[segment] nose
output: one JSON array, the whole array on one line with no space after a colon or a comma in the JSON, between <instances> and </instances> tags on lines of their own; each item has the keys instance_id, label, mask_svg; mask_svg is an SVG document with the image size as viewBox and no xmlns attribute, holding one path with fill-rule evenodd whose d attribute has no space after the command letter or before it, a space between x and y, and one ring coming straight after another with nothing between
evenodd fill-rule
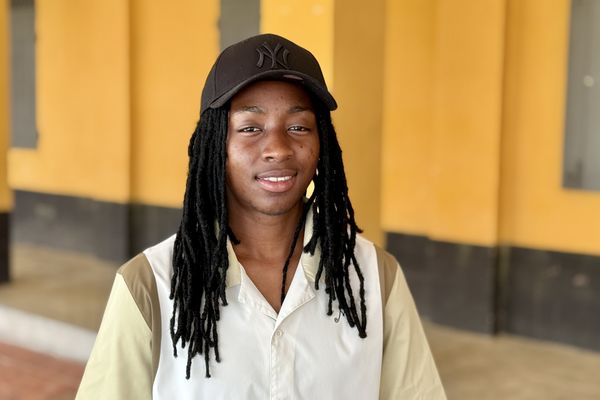
<instances>
[{"instance_id":1,"label":"nose","mask_svg":"<svg viewBox=\"0 0 600 400\"><path fill-rule=\"evenodd\" d=\"M280 128L269 130L264 138L263 155L263 160L271 162L279 162L287 160L292 157L293 151L291 144L291 139L285 130L285 129Z\"/></svg>"}]
</instances>

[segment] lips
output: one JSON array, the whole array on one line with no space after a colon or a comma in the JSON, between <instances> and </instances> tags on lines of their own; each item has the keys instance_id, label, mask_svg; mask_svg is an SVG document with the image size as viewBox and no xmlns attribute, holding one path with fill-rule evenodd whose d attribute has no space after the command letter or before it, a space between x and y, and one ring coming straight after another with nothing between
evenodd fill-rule
<instances>
[{"instance_id":1,"label":"lips","mask_svg":"<svg viewBox=\"0 0 600 400\"><path fill-rule=\"evenodd\" d=\"M259 178L259 179L271 182L283 182L292 179L292 176L284 176L280 177L269 177Z\"/></svg>"},{"instance_id":2,"label":"lips","mask_svg":"<svg viewBox=\"0 0 600 400\"><path fill-rule=\"evenodd\" d=\"M296 180L297 172L293 170L275 170L263 172L256 176L256 180L262 188L269 192L278 193L286 192L292 188Z\"/></svg>"}]
</instances>

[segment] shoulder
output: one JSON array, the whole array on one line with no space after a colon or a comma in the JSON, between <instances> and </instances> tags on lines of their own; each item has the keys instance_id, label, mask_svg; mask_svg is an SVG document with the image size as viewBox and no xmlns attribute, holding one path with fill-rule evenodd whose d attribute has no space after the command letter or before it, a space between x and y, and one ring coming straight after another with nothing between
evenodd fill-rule
<instances>
[{"instance_id":1,"label":"shoulder","mask_svg":"<svg viewBox=\"0 0 600 400\"><path fill-rule=\"evenodd\" d=\"M150 290L154 284L155 291L155 274L163 265L166 269L170 268L173 251L173 246L175 239L175 235L172 236L161 242L153 246L148 248L134 257L119 268L118 273L122 276L133 295L136 290Z\"/></svg>"},{"instance_id":2,"label":"shoulder","mask_svg":"<svg viewBox=\"0 0 600 400\"><path fill-rule=\"evenodd\" d=\"M399 264L394 256L382 248L367 239L361 235L357 235L356 245L359 251L364 251L365 248L369 248L374 254L377 266L383 304L386 304L388 298L389 298L396 276L400 270Z\"/></svg>"},{"instance_id":3,"label":"shoulder","mask_svg":"<svg viewBox=\"0 0 600 400\"><path fill-rule=\"evenodd\" d=\"M137 255L119 268L118 273L122 278L139 311L151 332L152 364L153 377L156 374L160 357L161 339L161 310L157 282L162 276L170 276L172 252L175 235Z\"/></svg>"},{"instance_id":4,"label":"shoulder","mask_svg":"<svg viewBox=\"0 0 600 400\"><path fill-rule=\"evenodd\" d=\"M172 258L173 253L173 249L176 237L175 233L173 235L169 237L161 242L155 245L144 250L143 253L149 260L153 265L155 261L165 262L166 261L170 262Z\"/></svg>"},{"instance_id":5,"label":"shoulder","mask_svg":"<svg viewBox=\"0 0 600 400\"><path fill-rule=\"evenodd\" d=\"M116 272L121 275L129 287L135 283L139 283L140 280L143 281L147 279L149 275L152 276L152 271L150 265L146 256L142 252L128 261L120 267Z\"/></svg>"},{"instance_id":6,"label":"shoulder","mask_svg":"<svg viewBox=\"0 0 600 400\"><path fill-rule=\"evenodd\" d=\"M120 267L117 273L121 275L130 293L147 323L150 328L158 316L159 305L157 287L157 281L161 275L170 276L172 251L175 235L173 236L137 255Z\"/></svg>"},{"instance_id":7,"label":"shoulder","mask_svg":"<svg viewBox=\"0 0 600 400\"><path fill-rule=\"evenodd\" d=\"M132 297L149 327L152 327L152 318L153 310L158 302L157 295L156 283L154 275L147 258L142 252L120 267L117 272L123 279Z\"/></svg>"}]
</instances>

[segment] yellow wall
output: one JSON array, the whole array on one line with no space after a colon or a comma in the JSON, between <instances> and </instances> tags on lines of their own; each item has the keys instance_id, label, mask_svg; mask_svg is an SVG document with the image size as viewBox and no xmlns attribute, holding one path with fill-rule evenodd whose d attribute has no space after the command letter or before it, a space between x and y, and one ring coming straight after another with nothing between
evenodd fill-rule
<instances>
[{"instance_id":1,"label":"yellow wall","mask_svg":"<svg viewBox=\"0 0 600 400\"><path fill-rule=\"evenodd\" d=\"M500 129L501 116L505 10L505 0L440 0L437 7L433 83L433 139L431 164L432 198L430 233L432 237L476 244L494 245L497 238L497 225Z\"/></svg>"},{"instance_id":2,"label":"yellow wall","mask_svg":"<svg viewBox=\"0 0 600 400\"><path fill-rule=\"evenodd\" d=\"M36 1L36 80L38 147L34 150L12 149L9 154L9 180L12 188L98 198L121 202L127 201L129 197L129 75L128 2L113 0L98 2L73 2L68 0Z\"/></svg>"},{"instance_id":3,"label":"yellow wall","mask_svg":"<svg viewBox=\"0 0 600 400\"><path fill-rule=\"evenodd\" d=\"M431 208L431 192L430 171L432 136L432 106L434 41L436 0L411 0L401 1L387 0L386 25L383 116L382 174L382 228L387 231L423 235L428 233Z\"/></svg>"},{"instance_id":4,"label":"yellow wall","mask_svg":"<svg viewBox=\"0 0 600 400\"><path fill-rule=\"evenodd\" d=\"M208 71L218 52L218 0L200 2L190 1L177 7L166 1L143 2L139 0L82 3L58 0L36 3L36 27L38 39L36 49L37 97L39 141L36 149L11 149L10 154L10 184L17 189L78 196L117 202L133 201L148 204L177 207L181 206L187 169L187 145L199 115L201 89Z\"/></svg>"},{"instance_id":5,"label":"yellow wall","mask_svg":"<svg viewBox=\"0 0 600 400\"><path fill-rule=\"evenodd\" d=\"M260 29L262 33L272 33L281 35L289 39L311 51L319 61L328 87L331 91L334 83L333 65L334 31L333 27L334 19L334 0L262 0L260 12Z\"/></svg>"},{"instance_id":6,"label":"yellow wall","mask_svg":"<svg viewBox=\"0 0 600 400\"><path fill-rule=\"evenodd\" d=\"M138 203L177 207L182 205L188 164L187 146L199 116L201 91L208 72L219 52L219 39L217 25L219 10L219 0L203 1L187 0L174 5L167 0L147 2L140 0L132 0L131 5L131 111L132 130L131 179L132 200Z\"/></svg>"},{"instance_id":7,"label":"yellow wall","mask_svg":"<svg viewBox=\"0 0 600 400\"><path fill-rule=\"evenodd\" d=\"M333 115L344 154L350 189L358 220L369 238L382 243L382 230L422 235L442 240L492 246L500 243L577 252L600 254L600 193L566 190L561 186L568 35L569 1L521 0L377 0L367 4L354 0L262 0L261 5L261 31L281 34L312 50L320 62L329 85L341 107ZM207 72L218 52L219 1L199 2L187 0L177 8L166 2L116 1L85 3L58 0L36 3L38 149L10 149L8 178L12 188L95 198L103 200L180 207L187 165L186 147L198 116L200 93ZM8 139L8 61L0 64L0 210L10 209L11 197L5 181L4 149ZM0 54L8 54L7 0L0 0ZM309 21L309 28L297 21Z\"/></svg>"},{"instance_id":8,"label":"yellow wall","mask_svg":"<svg viewBox=\"0 0 600 400\"><path fill-rule=\"evenodd\" d=\"M600 196L599 192L568 190L562 187L562 173L570 1L549 2L542 0L412 0L396 1L388 0L387 6L385 79L383 124L382 225L386 231L423 235L453 242L488 245L504 244L571 252L600 254Z\"/></svg>"},{"instance_id":9,"label":"yellow wall","mask_svg":"<svg viewBox=\"0 0 600 400\"><path fill-rule=\"evenodd\" d=\"M473 0L404 1L398 2L389 0L387 14L383 159L383 220L385 230L425 235L438 239L486 245L495 245L497 237L497 212L504 35L504 0L477 1Z\"/></svg>"},{"instance_id":10,"label":"yellow wall","mask_svg":"<svg viewBox=\"0 0 600 400\"><path fill-rule=\"evenodd\" d=\"M367 3L356 0L346 0L336 2L334 24L335 39L334 56L334 92L339 108L334 114L334 120L343 152L348 183L359 226L363 228L367 237L379 244L383 244L383 233L381 229L381 165L382 131L384 36L385 0L375 0Z\"/></svg>"},{"instance_id":11,"label":"yellow wall","mask_svg":"<svg viewBox=\"0 0 600 400\"><path fill-rule=\"evenodd\" d=\"M544 0L509 0L505 90L505 106L503 122L500 237L502 241L522 246L595 254L600 254L600 192L568 190L562 187L563 136L564 132L570 1L566 0L548 2Z\"/></svg>"},{"instance_id":12,"label":"yellow wall","mask_svg":"<svg viewBox=\"0 0 600 400\"><path fill-rule=\"evenodd\" d=\"M6 156L9 139L9 100L10 96L9 81L9 69L10 51L9 47L8 4L8 0L0 0L0 212L5 212L10 211L12 202L11 193L7 181L7 163Z\"/></svg>"}]
</instances>

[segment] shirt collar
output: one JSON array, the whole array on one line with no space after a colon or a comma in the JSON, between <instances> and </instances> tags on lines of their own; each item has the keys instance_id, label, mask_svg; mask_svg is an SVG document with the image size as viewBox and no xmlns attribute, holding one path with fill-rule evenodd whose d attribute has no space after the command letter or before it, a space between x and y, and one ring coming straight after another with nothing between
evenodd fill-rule
<instances>
[{"instance_id":1,"label":"shirt collar","mask_svg":"<svg viewBox=\"0 0 600 400\"><path fill-rule=\"evenodd\" d=\"M235 254L231 241L228 238L227 243L227 247L229 264L226 279L226 286L227 288L241 284L241 273L240 264ZM321 251L318 244L313 255L303 252L301 256L300 263L307 278L312 282L314 282L319 263ZM313 229L313 212L311 207L307 214L304 229L304 234L303 247L306 246L312 237Z\"/></svg>"}]
</instances>

